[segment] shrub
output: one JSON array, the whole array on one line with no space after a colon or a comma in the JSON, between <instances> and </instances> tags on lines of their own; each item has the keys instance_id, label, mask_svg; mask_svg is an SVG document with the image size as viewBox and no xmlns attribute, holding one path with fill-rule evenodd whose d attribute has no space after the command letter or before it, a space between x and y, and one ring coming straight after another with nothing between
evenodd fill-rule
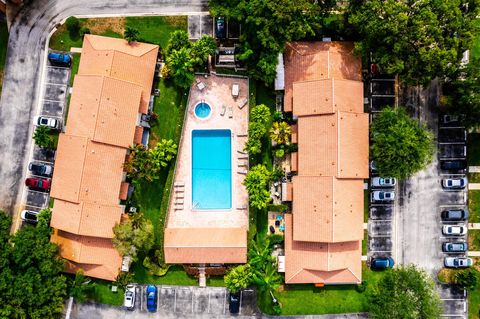
<instances>
[{"instance_id":1,"label":"shrub","mask_svg":"<svg viewBox=\"0 0 480 319\"><path fill-rule=\"evenodd\" d=\"M71 35L78 35L80 28L80 22L78 18L72 16L66 19L66 27L68 31L69 31Z\"/></svg>"},{"instance_id":2,"label":"shrub","mask_svg":"<svg viewBox=\"0 0 480 319\"><path fill-rule=\"evenodd\" d=\"M355 290L360 293L366 292L365 291L368 284L368 282L366 281L362 281L362 283L358 285L355 286Z\"/></svg>"},{"instance_id":3,"label":"shrub","mask_svg":"<svg viewBox=\"0 0 480 319\"><path fill-rule=\"evenodd\" d=\"M283 158L285 154L285 152L283 148L280 148L274 151L274 156L278 158Z\"/></svg>"},{"instance_id":4,"label":"shrub","mask_svg":"<svg viewBox=\"0 0 480 319\"><path fill-rule=\"evenodd\" d=\"M288 211L289 208L288 205L282 204L270 204L267 206L267 210L273 212L284 212Z\"/></svg>"},{"instance_id":5,"label":"shrub","mask_svg":"<svg viewBox=\"0 0 480 319\"><path fill-rule=\"evenodd\" d=\"M171 70L166 63L162 68L161 70L161 74L162 78L167 79L171 77Z\"/></svg>"},{"instance_id":6,"label":"shrub","mask_svg":"<svg viewBox=\"0 0 480 319\"><path fill-rule=\"evenodd\" d=\"M89 34L91 33L90 29L86 27L82 27L81 29L80 27L79 33L81 37L84 37L85 34Z\"/></svg>"},{"instance_id":7,"label":"shrub","mask_svg":"<svg viewBox=\"0 0 480 319\"><path fill-rule=\"evenodd\" d=\"M455 283L466 289L471 290L475 290L478 284L479 276L479 271L474 268L468 268L459 271L455 273L454 278Z\"/></svg>"}]
</instances>

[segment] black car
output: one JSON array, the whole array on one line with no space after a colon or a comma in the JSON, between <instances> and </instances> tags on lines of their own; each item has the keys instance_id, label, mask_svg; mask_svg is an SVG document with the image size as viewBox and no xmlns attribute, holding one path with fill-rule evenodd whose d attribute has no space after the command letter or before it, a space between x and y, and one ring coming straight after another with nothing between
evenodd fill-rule
<instances>
[{"instance_id":1,"label":"black car","mask_svg":"<svg viewBox=\"0 0 480 319\"><path fill-rule=\"evenodd\" d=\"M453 160L449 161L441 161L441 169L444 170L450 170L454 171L465 170L467 167L467 162L464 160Z\"/></svg>"},{"instance_id":2,"label":"black car","mask_svg":"<svg viewBox=\"0 0 480 319\"><path fill-rule=\"evenodd\" d=\"M465 242L455 242L449 243L451 242L446 242L442 244L442 251L445 252L466 252L468 248L468 244Z\"/></svg>"},{"instance_id":3,"label":"black car","mask_svg":"<svg viewBox=\"0 0 480 319\"><path fill-rule=\"evenodd\" d=\"M468 210L464 209L451 209L449 210L445 210L441 212L441 216L443 220L448 221L460 221L467 220L469 215Z\"/></svg>"},{"instance_id":4,"label":"black car","mask_svg":"<svg viewBox=\"0 0 480 319\"><path fill-rule=\"evenodd\" d=\"M231 291L229 299L229 309L230 313L235 314L239 313L240 303L240 292L232 293Z\"/></svg>"},{"instance_id":5,"label":"black car","mask_svg":"<svg viewBox=\"0 0 480 319\"><path fill-rule=\"evenodd\" d=\"M215 28L216 38L220 39L224 39L226 37L225 18L223 17L217 17L216 20Z\"/></svg>"},{"instance_id":6,"label":"black car","mask_svg":"<svg viewBox=\"0 0 480 319\"><path fill-rule=\"evenodd\" d=\"M37 163L31 162L29 165L29 170L32 174L37 175L47 176L51 176L53 172L53 167L50 165L41 163Z\"/></svg>"}]
</instances>

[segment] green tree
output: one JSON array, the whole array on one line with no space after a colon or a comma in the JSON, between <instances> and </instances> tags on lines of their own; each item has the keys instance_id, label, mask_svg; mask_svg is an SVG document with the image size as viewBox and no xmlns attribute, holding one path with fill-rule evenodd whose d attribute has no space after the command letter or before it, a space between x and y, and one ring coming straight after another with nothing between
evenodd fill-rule
<instances>
[{"instance_id":1,"label":"green tree","mask_svg":"<svg viewBox=\"0 0 480 319\"><path fill-rule=\"evenodd\" d=\"M278 272L275 262L271 262L266 264L264 268L260 270L256 269L253 272L253 283L257 286L260 291L267 291L272 293L275 291L277 291L281 284L282 278Z\"/></svg>"},{"instance_id":2,"label":"green tree","mask_svg":"<svg viewBox=\"0 0 480 319\"><path fill-rule=\"evenodd\" d=\"M125 289L127 285L131 283L133 280L133 274L128 272L125 272L121 271L117 276L115 282L114 280L114 284L122 288L123 289Z\"/></svg>"},{"instance_id":3,"label":"green tree","mask_svg":"<svg viewBox=\"0 0 480 319\"><path fill-rule=\"evenodd\" d=\"M170 36L165 52L168 58L168 56L174 51L178 51L182 49L190 49L191 45L188 34L186 31L182 30L174 30L170 35Z\"/></svg>"},{"instance_id":4,"label":"green tree","mask_svg":"<svg viewBox=\"0 0 480 319\"><path fill-rule=\"evenodd\" d=\"M69 16L71 17L67 18L66 22L65 22L67 30L68 30L71 36L75 36L79 35L80 26L80 22L79 19L73 16Z\"/></svg>"},{"instance_id":5,"label":"green tree","mask_svg":"<svg viewBox=\"0 0 480 319\"><path fill-rule=\"evenodd\" d=\"M262 142L261 140L266 133L266 130L265 125L258 122L251 122L249 123L248 134L248 139L245 145L245 150L250 154L257 154L261 153L262 147Z\"/></svg>"},{"instance_id":6,"label":"green tree","mask_svg":"<svg viewBox=\"0 0 480 319\"><path fill-rule=\"evenodd\" d=\"M136 213L130 218L114 226L113 231L114 232L113 245L122 256L130 256L133 260L137 260L138 252L148 252L152 247L154 243L154 233L153 226L150 220L146 219L141 213Z\"/></svg>"},{"instance_id":7,"label":"green tree","mask_svg":"<svg viewBox=\"0 0 480 319\"><path fill-rule=\"evenodd\" d=\"M53 142L49 134L50 130L47 126L41 125L36 128L34 132L33 139L36 145L40 147L41 148L51 148L53 143Z\"/></svg>"},{"instance_id":8,"label":"green tree","mask_svg":"<svg viewBox=\"0 0 480 319\"><path fill-rule=\"evenodd\" d=\"M256 240L252 240L250 243L247 254L249 263L253 269L257 270L261 270L266 268L267 264L275 262L275 258L271 254L272 250L270 244L270 237L264 238L260 236L257 236Z\"/></svg>"},{"instance_id":9,"label":"green tree","mask_svg":"<svg viewBox=\"0 0 480 319\"><path fill-rule=\"evenodd\" d=\"M150 150L150 154L151 158L154 168L158 171L162 168L167 166L175 157L177 153L177 145L171 140L161 139L154 148Z\"/></svg>"},{"instance_id":10,"label":"green tree","mask_svg":"<svg viewBox=\"0 0 480 319\"><path fill-rule=\"evenodd\" d=\"M271 178L271 172L263 165L260 164L253 167L249 170L243 183L246 186L249 197L250 205L258 209L266 208L271 199L270 197L270 193L268 189Z\"/></svg>"},{"instance_id":11,"label":"green tree","mask_svg":"<svg viewBox=\"0 0 480 319\"><path fill-rule=\"evenodd\" d=\"M50 241L51 229L49 225L50 210L45 210L40 213L39 220L36 227L28 225L22 228L14 235L7 235L6 230L10 220L4 213L0 211L0 232L4 247L0 250L0 287L2 291L0 295L0 317L17 319L30 318L57 318L61 313L67 293L66 278L61 274L64 264L58 255L58 247ZM8 242L4 242L6 238L10 238Z\"/></svg>"},{"instance_id":12,"label":"green tree","mask_svg":"<svg viewBox=\"0 0 480 319\"><path fill-rule=\"evenodd\" d=\"M194 75L194 62L191 57L190 50L184 47L178 50L172 50L167 57L166 63L171 70L174 82L176 85L182 88L189 88L193 81Z\"/></svg>"},{"instance_id":13,"label":"green tree","mask_svg":"<svg viewBox=\"0 0 480 319\"><path fill-rule=\"evenodd\" d=\"M191 50L192 57L194 61L195 65L200 67L204 65L207 61L209 56L214 56L216 48L216 43L212 36L203 35L199 40L193 43Z\"/></svg>"},{"instance_id":14,"label":"green tree","mask_svg":"<svg viewBox=\"0 0 480 319\"><path fill-rule=\"evenodd\" d=\"M256 122L265 125L270 122L271 115L270 108L264 104L260 104L251 109L250 120L252 122Z\"/></svg>"},{"instance_id":15,"label":"green tree","mask_svg":"<svg viewBox=\"0 0 480 319\"><path fill-rule=\"evenodd\" d=\"M271 139L278 144L282 144L286 145L290 144L290 140L291 134L292 133L290 125L289 124L283 121L281 122L274 122L269 132L270 136Z\"/></svg>"},{"instance_id":16,"label":"green tree","mask_svg":"<svg viewBox=\"0 0 480 319\"><path fill-rule=\"evenodd\" d=\"M434 319L439 318L441 313L440 300L434 284L428 274L412 265L413 266L401 267L385 272L384 276L379 281L377 286L374 286L368 295L369 303L369 317L373 319L388 319L392 318L401 319Z\"/></svg>"},{"instance_id":17,"label":"green tree","mask_svg":"<svg viewBox=\"0 0 480 319\"><path fill-rule=\"evenodd\" d=\"M408 116L405 110L401 107L395 109L387 107L375 118L371 127L371 131L372 141L370 149L372 158L375 162L381 176L389 176L403 179L408 177L426 167L432 159L434 151L433 140L433 134L422 124Z\"/></svg>"},{"instance_id":18,"label":"green tree","mask_svg":"<svg viewBox=\"0 0 480 319\"><path fill-rule=\"evenodd\" d=\"M393 74L400 74L402 80L408 83L416 83L427 84L431 79L450 75L458 66L464 51L470 47L477 30L475 19L479 12L478 0L462 0L452 1L430 0L419 1L413 0L355 0L350 2L347 16L352 28L362 40L357 43L357 50L365 57L370 56L379 66L382 72Z\"/></svg>"},{"instance_id":19,"label":"green tree","mask_svg":"<svg viewBox=\"0 0 480 319\"><path fill-rule=\"evenodd\" d=\"M477 270L473 267L465 269L459 271L455 273L454 278L454 282L462 287L471 291L475 290L478 284L479 278L479 271Z\"/></svg>"},{"instance_id":20,"label":"green tree","mask_svg":"<svg viewBox=\"0 0 480 319\"><path fill-rule=\"evenodd\" d=\"M140 34L138 30L134 28L126 26L124 33L124 37L128 42L129 44L133 42L135 42L139 40L139 34Z\"/></svg>"},{"instance_id":21,"label":"green tree","mask_svg":"<svg viewBox=\"0 0 480 319\"><path fill-rule=\"evenodd\" d=\"M76 271L75 278L71 279L68 285L69 289L69 295L74 298L77 303L83 303L92 292L95 288L95 283L92 282L91 279L85 276L82 270Z\"/></svg>"},{"instance_id":22,"label":"green tree","mask_svg":"<svg viewBox=\"0 0 480 319\"><path fill-rule=\"evenodd\" d=\"M252 280L252 274L249 263L244 265L239 265L230 269L224 278L225 285L230 292L235 293L241 290L247 288L251 284Z\"/></svg>"},{"instance_id":23,"label":"green tree","mask_svg":"<svg viewBox=\"0 0 480 319\"><path fill-rule=\"evenodd\" d=\"M154 180L157 172L154 170L149 151L142 145L138 144L131 147L130 149L130 153L127 159L124 164L124 168L127 173L127 175L135 181L145 180L150 182Z\"/></svg>"},{"instance_id":24,"label":"green tree","mask_svg":"<svg viewBox=\"0 0 480 319\"><path fill-rule=\"evenodd\" d=\"M274 2L259 0L233 0L229 1L217 0L209 0L210 13L215 16L223 16L228 17L230 21L241 21L242 27L242 35L240 41L242 53L238 57L245 61L251 75L269 84L275 79L278 54L283 51L286 42L295 40L304 39L321 33L323 24L331 14L332 9L336 6L336 1L328 0L313 1L307 0L279 0Z\"/></svg>"}]
</instances>

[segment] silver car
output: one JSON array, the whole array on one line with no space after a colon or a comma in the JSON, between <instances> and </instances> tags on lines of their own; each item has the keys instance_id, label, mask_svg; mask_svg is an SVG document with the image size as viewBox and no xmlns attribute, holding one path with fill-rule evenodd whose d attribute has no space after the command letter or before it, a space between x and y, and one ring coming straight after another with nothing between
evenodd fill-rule
<instances>
[{"instance_id":1,"label":"silver car","mask_svg":"<svg viewBox=\"0 0 480 319\"><path fill-rule=\"evenodd\" d=\"M374 187L394 187L396 184L396 180L395 178L385 177L375 177L371 179L371 186Z\"/></svg>"},{"instance_id":2,"label":"silver car","mask_svg":"<svg viewBox=\"0 0 480 319\"><path fill-rule=\"evenodd\" d=\"M374 201L382 201L389 202L394 200L395 198L395 192L393 191L373 191L371 194L371 200Z\"/></svg>"},{"instance_id":3,"label":"silver car","mask_svg":"<svg viewBox=\"0 0 480 319\"><path fill-rule=\"evenodd\" d=\"M444 235L449 236L462 236L467 234L467 227L463 226L448 225L444 225L442 231Z\"/></svg>"},{"instance_id":4,"label":"silver car","mask_svg":"<svg viewBox=\"0 0 480 319\"><path fill-rule=\"evenodd\" d=\"M442 187L446 189L464 189L467 185L468 182L466 177L462 177L464 178L450 178L442 179Z\"/></svg>"},{"instance_id":5,"label":"silver car","mask_svg":"<svg viewBox=\"0 0 480 319\"><path fill-rule=\"evenodd\" d=\"M136 293L135 286L133 285L127 285L126 287L124 299L124 307L129 310L133 310L135 306L135 301Z\"/></svg>"},{"instance_id":6,"label":"silver car","mask_svg":"<svg viewBox=\"0 0 480 319\"><path fill-rule=\"evenodd\" d=\"M473 261L471 258L465 257L445 257L444 262L444 266L450 268L465 268L469 267L473 265Z\"/></svg>"}]
</instances>

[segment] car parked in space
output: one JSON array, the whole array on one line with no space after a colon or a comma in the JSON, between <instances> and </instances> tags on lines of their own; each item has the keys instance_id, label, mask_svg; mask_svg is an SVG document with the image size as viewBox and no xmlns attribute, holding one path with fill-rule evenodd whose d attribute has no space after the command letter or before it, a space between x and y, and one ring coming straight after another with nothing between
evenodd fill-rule
<instances>
[{"instance_id":1,"label":"car parked in space","mask_svg":"<svg viewBox=\"0 0 480 319\"><path fill-rule=\"evenodd\" d=\"M444 262L444 266L450 268L465 268L469 267L473 265L473 261L471 258L465 257L445 257Z\"/></svg>"},{"instance_id":2,"label":"car parked in space","mask_svg":"<svg viewBox=\"0 0 480 319\"><path fill-rule=\"evenodd\" d=\"M48 59L52 64L60 66L65 66L67 67L71 65L72 59L70 55L68 54L62 53L58 53L52 52L48 54Z\"/></svg>"},{"instance_id":3,"label":"car parked in space","mask_svg":"<svg viewBox=\"0 0 480 319\"><path fill-rule=\"evenodd\" d=\"M466 160L451 160L449 161L441 161L441 168L442 170L461 171L465 170L467 168L467 164Z\"/></svg>"},{"instance_id":4,"label":"car parked in space","mask_svg":"<svg viewBox=\"0 0 480 319\"><path fill-rule=\"evenodd\" d=\"M154 285L148 285L146 291L147 306L147 310L150 312L155 312L157 309L157 287Z\"/></svg>"},{"instance_id":5,"label":"car parked in space","mask_svg":"<svg viewBox=\"0 0 480 319\"><path fill-rule=\"evenodd\" d=\"M373 191L371 194L371 200L374 201L393 201L395 198L395 192L393 191Z\"/></svg>"},{"instance_id":6,"label":"car parked in space","mask_svg":"<svg viewBox=\"0 0 480 319\"><path fill-rule=\"evenodd\" d=\"M234 314L238 314L239 313L240 303L240 292L238 292L234 293L230 292L229 301L229 309L230 313Z\"/></svg>"},{"instance_id":7,"label":"car parked in space","mask_svg":"<svg viewBox=\"0 0 480 319\"><path fill-rule=\"evenodd\" d=\"M127 285L126 288L124 298L124 307L129 310L133 310L135 306L135 299L136 295L135 286L133 285Z\"/></svg>"},{"instance_id":8,"label":"car parked in space","mask_svg":"<svg viewBox=\"0 0 480 319\"><path fill-rule=\"evenodd\" d=\"M440 123L447 126L457 125L461 125L461 121L463 120L463 116L459 115L445 114L440 117Z\"/></svg>"},{"instance_id":9,"label":"car parked in space","mask_svg":"<svg viewBox=\"0 0 480 319\"><path fill-rule=\"evenodd\" d=\"M464 189L467 185L468 182L466 177L462 177L464 178L448 178L442 179L442 187L446 189L456 189L454 190L460 189Z\"/></svg>"},{"instance_id":10,"label":"car parked in space","mask_svg":"<svg viewBox=\"0 0 480 319\"><path fill-rule=\"evenodd\" d=\"M394 187L396 184L396 179L387 177L386 178L380 177L375 177L371 179L371 186L374 187Z\"/></svg>"},{"instance_id":11,"label":"car parked in space","mask_svg":"<svg viewBox=\"0 0 480 319\"><path fill-rule=\"evenodd\" d=\"M23 210L21 213L21 219L26 222L31 223L37 223L38 221L38 216L39 212L37 211L27 210Z\"/></svg>"},{"instance_id":12,"label":"car parked in space","mask_svg":"<svg viewBox=\"0 0 480 319\"><path fill-rule=\"evenodd\" d=\"M372 258L370 263L370 267L373 269L382 270L382 269L393 268L394 264L394 261L392 257L382 258L377 258L379 257L375 258Z\"/></svg>"},{"instance_id":13,"label":"car parked in space","mask_svg":"<svg viewBox=\"0 0 480 319\"><path fill-rule=\"evenodd\" d=\"M25 185L30 188L43 190L46 191L50 190L51 184L51 179L41 178L30 177L25 180Z\"/></svg>"},{"instance_id":14,"label":"car parked in space","mask_svg":"<svg viewBox=\"0 0 480 319\"><path fill-rule=\"evenodd\" d=\"M48 164L30 162L28 168L31 173L35 175L50 176L52 176L53 170L53 166Z\"/></svg>"},{"instance_id":15,"label":"car parked in space","mask_svg":"<svg viewBox=\"0 0 480 319\"><path fill-rule=\"evenodd\" d=\"M465 242L446 242L442 244L442 251L445 252L466 252L468 249L468 244Z\"/></svg>"},{"instance_id":16,"label":"car parked in space","mask_svg":"<svg viewBox=\"0 0 480 319\"><path fill-rule=\"evenodd\" d=\"M59 124L60 124L58 120L54 118L42 116L37 116L39 117L36 117L34 122L36 126L46 126L51 129L56 130L60 129Z\"/></svg>"},{"instance_id":17,"label":"car parked in space","mask_svg":"<svg viewBox=\"0 0 480 319\"><path fill-rule=\"evenodd\" d=\"M469 215L467 209L452 209L448 210L445 210L441 212L441 216L443 220L448 221L460 221L467 220Z\"/></svg>"},{"instance_id":18,"label":"car parked in space","mask_svg":"<svg viewBox=\"0 0 480 319\"><path fill-rule=\"evenodd\" d=\"M467 232L467 227L463 226L449 225L444 225L442 229L443 234L447 236L461 236L466 234Z\"/></svg>"},{"instance_id":19,"label":"car parked in space","mask_svg":"<svg viewBox=\"0 0 480 319\"><path fill-rule=\"evenodd\" d=\"M215 30L216 38L220 39L224 39L226 37L225 18L223 17L217 17L216 20L215 26Z\"/></svg>"}]
</instances>

